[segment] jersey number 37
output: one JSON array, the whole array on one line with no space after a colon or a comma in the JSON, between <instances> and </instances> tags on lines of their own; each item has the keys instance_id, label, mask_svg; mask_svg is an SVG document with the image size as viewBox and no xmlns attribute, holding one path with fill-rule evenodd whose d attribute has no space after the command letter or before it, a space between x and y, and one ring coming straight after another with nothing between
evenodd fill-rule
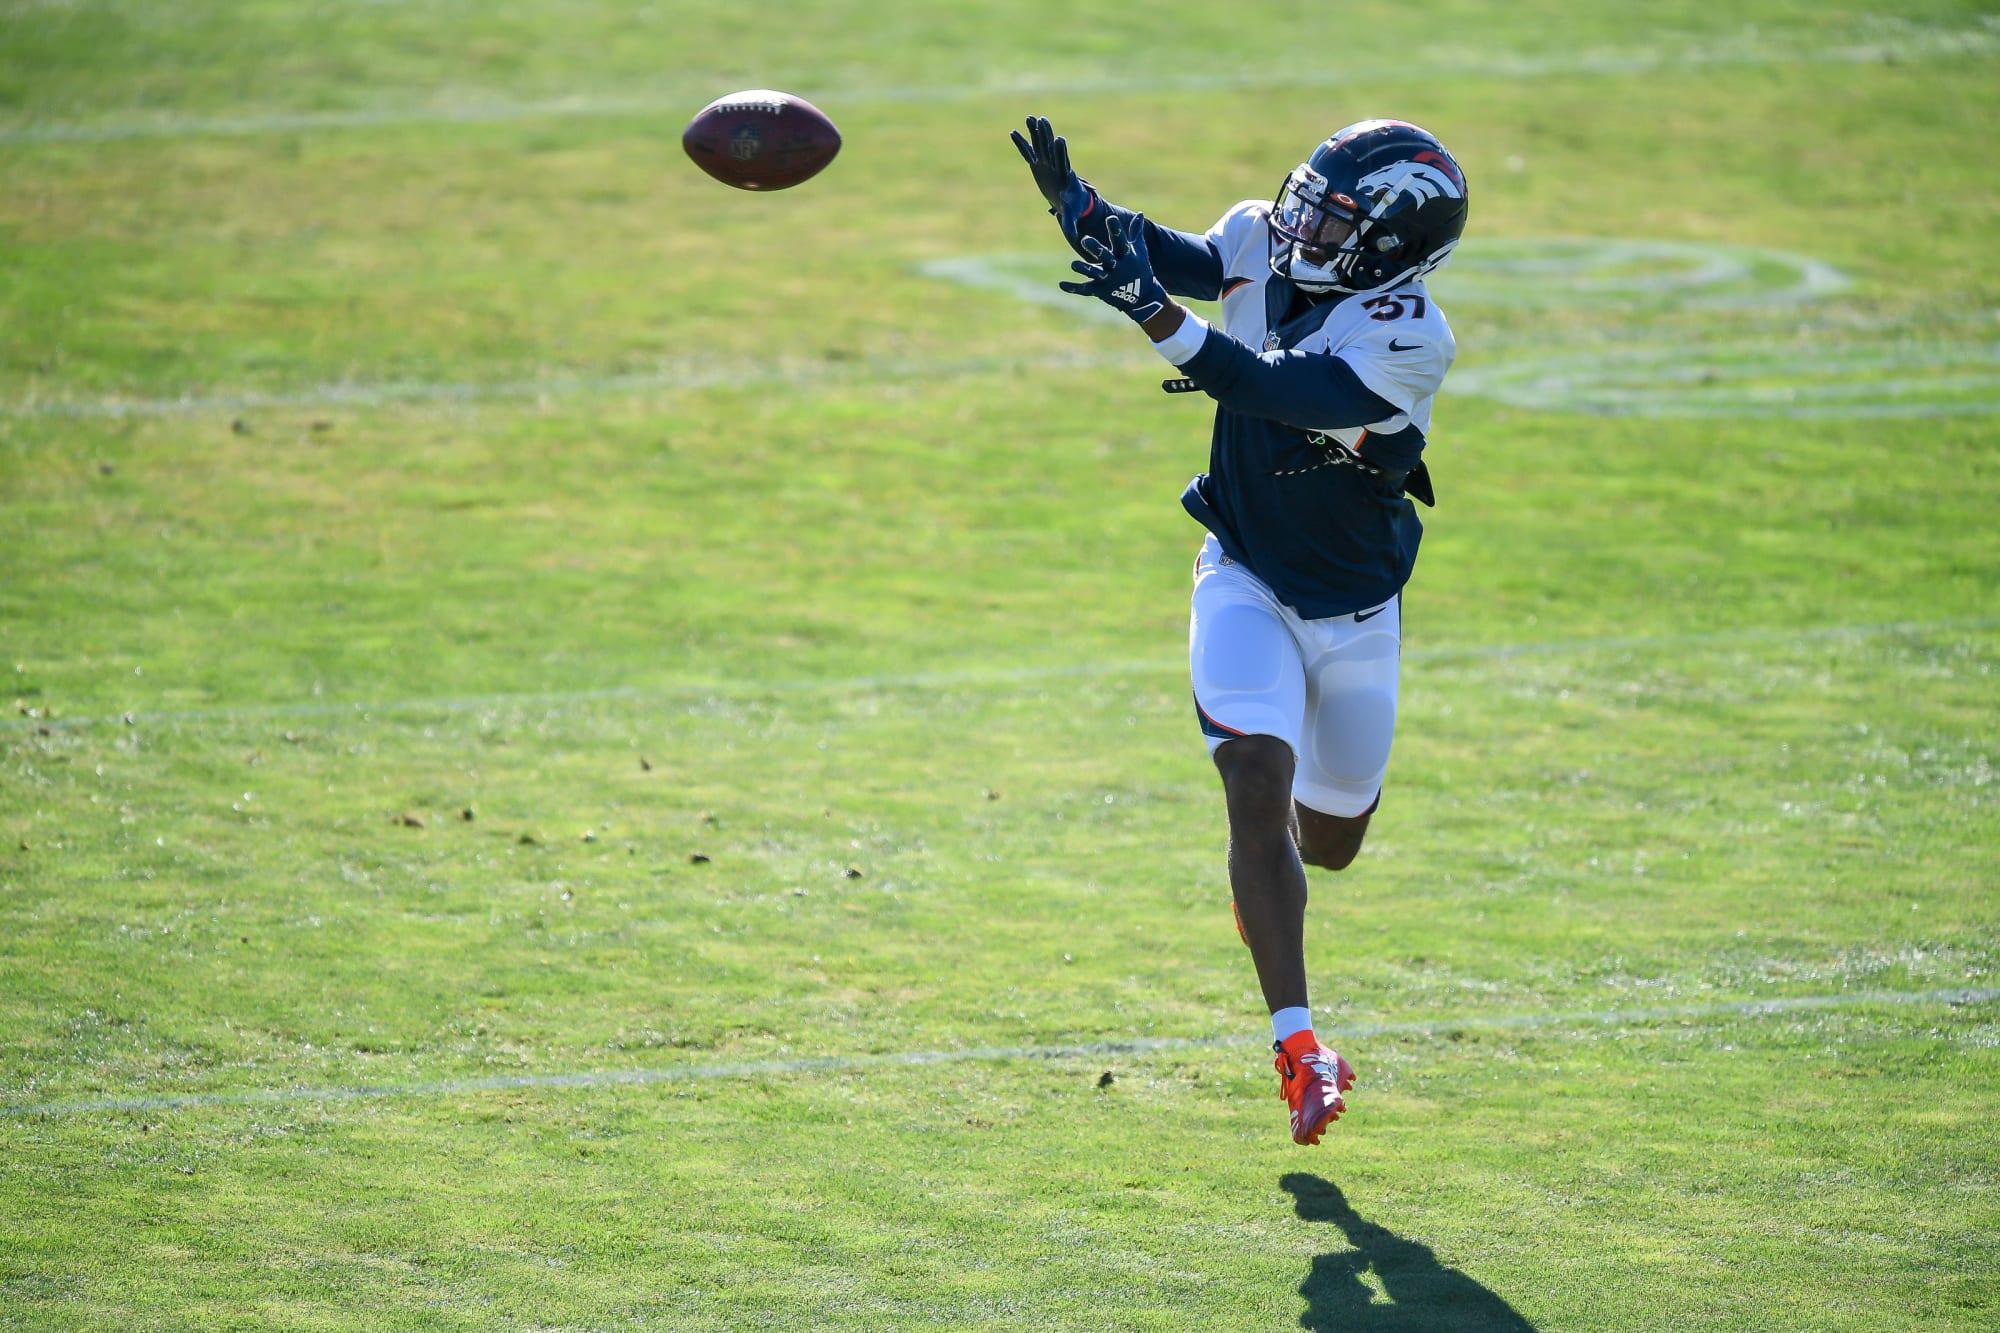
<instances>
[{"instance_id":1,"label":"jersey number 37","mask_svg":"<svg viewBox=\"0 0 2000 1333\"><path fill-rule=\"evenodd\" d=\"M1363 302L1362 306L1370 312L1370 318L1377 321L1386 322L1409 316L1422 317L1426 313L1427 305L1424 296L1413 293L1401 293L1376 297Z\"/></svg>"}]
</instances>

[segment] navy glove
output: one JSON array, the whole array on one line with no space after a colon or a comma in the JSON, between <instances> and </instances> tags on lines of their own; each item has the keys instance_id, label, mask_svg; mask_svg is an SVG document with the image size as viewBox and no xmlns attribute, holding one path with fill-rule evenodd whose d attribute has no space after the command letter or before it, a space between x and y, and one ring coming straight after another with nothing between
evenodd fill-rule
<instances>
[{"instance_id":1,"label":"navy glove","mask_svg":"<svg viewBox=\"0 0 2000 1333\"><path fill-rule=\"evenodd\" d=\"M1048 119L1030 116L1026 121L1029 138L1017 130L1012 132L1012 140L1030 168L1036 184L1072 247L1080 250L1079 222L1094 211L1098 202L1094 191L1071 168L1066 140L1055 135Z\"/></svg>"},{"instance_id":2,"label":"navy glove","mask_svg":"<svg viewBox=\"0 0 2000 1333\"><path fill-rule=\"evenodd\" d=\"M1140 324L1162 310L1170 296L1153 272L1145 241L1143 213L1131 215L1129 236L1124 219L1115 214L1107 220L1108 246L1091 237L1084 237L1080 246L1088 259L1072 262L1071 269L1089 280L1084 282L1060 282L1062 291L1097 298Z\"/></svg>"}]
</instances>

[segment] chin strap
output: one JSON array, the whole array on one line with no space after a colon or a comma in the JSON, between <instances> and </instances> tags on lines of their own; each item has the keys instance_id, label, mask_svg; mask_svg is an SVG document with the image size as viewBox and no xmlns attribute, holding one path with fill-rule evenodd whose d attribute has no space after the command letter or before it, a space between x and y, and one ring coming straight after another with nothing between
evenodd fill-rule
<instances>
[{"instance_id":1,"label":"chin strap","mask_svg":"<svg viewBox=\"0 0 2000 1333\"><path fill-rule=\"evenodd\" d=\"M1298 252L1298 246L1294 243L1285 275L1293 284L1308 292L1318 295L1340 290L1338 273L1324 265L1314 264L1303 261ZM1301 276L1300 271L1302 267L1309 271L1305 276Z\"/></svg>"}]
</instances>

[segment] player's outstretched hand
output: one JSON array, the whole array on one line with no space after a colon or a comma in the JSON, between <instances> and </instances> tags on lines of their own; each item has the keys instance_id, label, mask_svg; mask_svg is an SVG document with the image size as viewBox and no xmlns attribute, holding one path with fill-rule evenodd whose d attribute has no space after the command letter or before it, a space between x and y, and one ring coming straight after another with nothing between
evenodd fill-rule
<instances>
[{"instance_id":1,"label":"player's outstretched hand","mask_svg":"<svg viewBox=\"0 0 2000 1333\"><path fill-rule=\"evenodd\" d=\"M1132 214L1128 228L1123 218L1115 214L1106 221L1108 245L1086 235L1080 245L1087 258L1073 262L1070 268L1088 281L1059 283L1064 292L1097 298L1140 324L1162 310L1170 297L1154 273L1145 241L1143 214Z\"/></svg>"},{"instance_id":2,"label":"player's outstretched hand","mask_svg":"<svg viewBox=\"0 0 2000 1333\"><path fill-rule=\"evenodd\" d=\"M1026 119L1027 137L1018 130L1012 132L1012 141L1030 168L1036 185L1072 246L1079 245L1078 222L1095 208L1095 193L1074 171L1070 162L1066 139L1055 134L1047 118L1032 116Z\"/></svg>"}]
</instances>

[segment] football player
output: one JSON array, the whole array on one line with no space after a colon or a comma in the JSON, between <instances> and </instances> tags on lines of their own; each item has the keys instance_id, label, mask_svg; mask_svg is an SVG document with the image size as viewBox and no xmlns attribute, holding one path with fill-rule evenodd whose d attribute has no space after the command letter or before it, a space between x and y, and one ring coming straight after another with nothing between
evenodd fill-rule
<instances>
[{"instance_id":1,"label":"football player","mask_svg":"<svg viewBox=\"0 0 2000 1333\"><path fill-rule=\"evenodd\" d=\"M1204 234L1169 230L1108 202L1071 168L1066 141L1036 116L1012 136L1078 260L1062 290L1103 301L1134 321L1178 374L1167 390L1205 393L1217 402L1208 471L1187 485L1181 504L1208 532L1195 563L1189 650L1196 717L1222 779L1229 827L1228 866L1238 929L1251 952L1271 1018L1278 1071L1295 1142L1312 1145L1343 1111L1354 1072L1312 1030L1303 947L1306 864L1340 871L1354 860L1381 795L1397 710L1401 592L1413 568L1422 526L1410 497L1435 502L1422 456L1434 396L1456 354L1452 331L1424 284L1455 249L1468 215L1465 176L1438 139L1406 121L1368 120L1340 129L1287 175L1274 199L1239 202ZM1215 325L1178 304L1176 296L1221 302Z\"/></svg>"}]
</instances>

